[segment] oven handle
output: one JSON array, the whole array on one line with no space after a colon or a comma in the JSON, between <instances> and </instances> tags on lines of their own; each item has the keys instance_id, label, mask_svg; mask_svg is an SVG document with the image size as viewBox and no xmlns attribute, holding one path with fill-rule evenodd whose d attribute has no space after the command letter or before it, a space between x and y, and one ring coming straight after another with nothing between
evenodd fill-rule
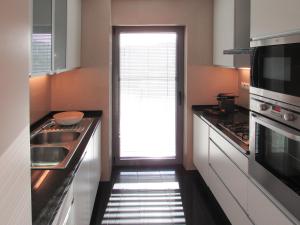
<instances>
[{"instance_id":1,"label":"oven handle","mask_svg":"<svg viewBox=\"0 0 300 225\"><path fill-rule=\"evenodd\" d=\"M296 130L280 124L272 120L266 118L257 114L253 113L251 113L252 119L253 119L258 123L270 129L275 131L280 134L284 135L284 136L289 138L295 141L300 141L300 132L299 132Z\"/></svg>"}]
</instances>

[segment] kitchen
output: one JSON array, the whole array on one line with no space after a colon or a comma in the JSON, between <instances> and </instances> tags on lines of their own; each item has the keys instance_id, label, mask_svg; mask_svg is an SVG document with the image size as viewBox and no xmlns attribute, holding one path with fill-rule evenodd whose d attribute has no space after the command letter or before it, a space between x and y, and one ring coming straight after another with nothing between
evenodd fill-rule
<instances>
[{"instance_id":1,"label":"kitchen","mask_svg":"<svg viewBox=\"0 0 300 225\"><path fill-rule=\"evenodd\" d=\"M300 26L299 2L295 0L282 1L260 0L243 1L239 0L226 1L222 0L154 0L68 0L68 4L59 6L63 1L50 1L45 12L34 7L34 1L5 0L1 4L1 57L2 79L1 85L2 131L0 160L1 172L1 224L65 224L65 218L73 218L75 224L101 224L100 218L92 218L93 204L104 204L100 193L113 177L115 164L120 161L120 154L116 153L116 137L114 96L115 56L113 29L117 27L146 26L160 27L167 26L184 27L183 74L181 100L181 124L182 134L175 139L179 141L178 161L165 163L180 165L184 181L190 172L199 175L199 180L206 185L218 213L207 211L210 216L221 215L232 224L299 224L299 198L297 178L299 174L298 133L299 96L295 74L299 69L298 49ZM83 121L91 121L86 127L79 127L75 153L68 162L64 169L31 169L33 158L30 147L33 143L30 136L56 113L61 111L82 111L86 115ZM220 93L233 93L239 112L230 112L229 117L239 113L248 116L250 123L248 152L246 144L239 144L240 140L214 123L218 116L203 112L203 107L217 104L216 96ZM33 74L32 67L40 55L32 55L33 33L42 34L46 30L54 32L64 32L62 39L54 38L54 43L59 43L50 47L50 68L48 72ZM188 216L198 218L196 209L184 208L185 222L178 219L179 224L202 224L199 220L192 223ZM272 161L272 155L268 164L268 154L272 154L272 150L286 153L295 160ZM76 185L82 168L89 170L90 185ZM49 13L47 26L34 26L34 12L45 19ZM82 208L73 207L76 213L68 213L71 205L77 202L82 203ZM84 166L84 154L92 158L94 163ZM160 174L173 182L173 171ZM285 174L295 173L292 184ZM86 194L76 198L76 193L87 190ZM186 195L181 193L184 207ZM60 40L65 40L64 46L59 45ZM151 168L160 168L154 162ZM55 18L64 21L56 23ZM250 64L250 52L253 56ZM247 139L247 133L241 137ZM43 147L39 144L31 147ZM65 150L57 150L59 154ZM39 0L40 3L49 1ZM115 222L110 220L106 224Z\"/></svg>"}]
</instances>

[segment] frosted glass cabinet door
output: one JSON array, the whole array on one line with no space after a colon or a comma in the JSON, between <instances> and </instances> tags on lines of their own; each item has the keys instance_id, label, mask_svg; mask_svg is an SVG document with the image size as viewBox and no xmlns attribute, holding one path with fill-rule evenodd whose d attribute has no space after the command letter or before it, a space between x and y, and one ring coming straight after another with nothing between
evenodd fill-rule
<instances>
[{"instance_id":1,"label":"frosted glass cabinet door","mask_svg":"<svg viewBox=\"0 0 300 225\"><path fill-rule=\"evenodd\" d=\"M52 69L52 48L53 44L52 25L52 0L33 0L33 17L32 38L31 53L32 57L31 64L31 74L33 75L49 73Z\"/></svg>"},{"instance_id":2,"label":"frosted glass cabinet door","mask_svg":"<svg viewBox=\"0 0 300 225\"><path fill-rule=\"evenodd\" d=\"M67 69L66 68L66 58L67 36L67 0L55 0L53 1L54 7L54 12L55 16L54 25L54 71Z\"/></svg>"}]
</instances>

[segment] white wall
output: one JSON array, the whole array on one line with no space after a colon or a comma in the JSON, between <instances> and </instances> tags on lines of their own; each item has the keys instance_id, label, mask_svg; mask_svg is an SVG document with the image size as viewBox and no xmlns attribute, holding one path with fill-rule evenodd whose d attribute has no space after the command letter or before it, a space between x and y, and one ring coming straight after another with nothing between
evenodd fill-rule
<instances>
[{"instance_id":1,"label":"white wall","mask_svg":"<svg viewBox=\"0 0 300 225\"><path fill-rule=\"evenodd\" d=\"M28 85L30 42L30 0L2 0L0 10L0 25L1 29L0 42L0 66L1 70L0 87L0 97L1 113L0 122L1 126L0 133L1 138L0 145L0 192L1 196L0 201L0 224L19 225L27 225L31 224L31 194L29 132L29 85Z\"/></svg>"}]
</instances>

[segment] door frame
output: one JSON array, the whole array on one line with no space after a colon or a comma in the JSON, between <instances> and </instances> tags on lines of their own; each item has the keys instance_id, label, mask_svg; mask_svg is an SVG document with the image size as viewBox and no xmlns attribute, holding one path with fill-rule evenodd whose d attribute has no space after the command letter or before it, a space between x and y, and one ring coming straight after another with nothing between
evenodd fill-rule
<instances>
[{"instance_id":1,"label":"door frame","mask_svg":"<svg viewBox=\"0 0 300 225\"><path fill-rule=\"evenodd\" d=\"M184 46L185 40L185 26L113 26L112 33L112 109L112 143L113 165L126 166L135 165L133 166L154 165L162 166L165 165L175 165L182 164L183 156L183 141L184 119L184 78L185 72L184 68L185 56ZM143 33L148 32L176 32L178 39L177 38L176 55L176 94L177 98L176 103L176 158L164 158L160 159L154 158L133 158L120 160L120 154L120 87L119 83L120 79L120 58L119 53L120 48L119 44L120 38L119 39L121 33L131 33L135 32Z\"/></svg>"}]
</instances>

